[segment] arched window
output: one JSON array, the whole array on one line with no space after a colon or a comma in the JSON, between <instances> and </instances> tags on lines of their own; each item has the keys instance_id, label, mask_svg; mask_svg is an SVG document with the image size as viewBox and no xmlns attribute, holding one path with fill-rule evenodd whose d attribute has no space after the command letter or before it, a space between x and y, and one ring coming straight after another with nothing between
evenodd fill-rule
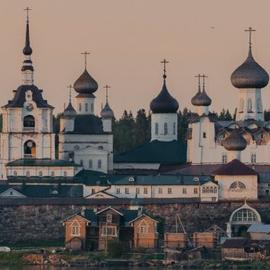
<instances>
[{"instance_id":1,"label":"arched window","mask_svg":"<svg viewBox=\"0 0 270 270\"><path fill-rule=\"evenodd\" d=\"M32 115L28 115L24 117L23 123L23 127L26 128L34 128L35 126L35 120L33 116Z\"/></svg>"},{"instance_id":2,"label":"arched window","mask_svg":"<svg viewBox=\"0 0 270 270\"><path fill-rule=\"evenodd\" d=\"M248 112L252 112L252 101L249 97L247 105L247 110Z\"/></svg>"},{"instance_id":3,"label":"arched window","mask_svg":"<svg viewBox=\"0 0 270 270\"><path fill-rule=\"evenodd\" d=\"M94 104L92 102L91 107L91 111L93 114L94 110Z\"/></svg>"},{"instance_id":4,"label":"arched window","mask_svg":"<svg viewBox=\"0 0 270 270\"><path fill-rule=\"evenodd\" d=\"M235 191L242 191L246 189L246 188L245 184L240 181L237 181L233 182L230 186L230 190Z\"/></svg>"},{"instance_id":5,"label":"arched window","mask_svg":"<svg viewBox=\"0 0 270 270\"><path fill-rule=\"evenodd\" d=\"M79 111L83 110L82 109L82 106L80 102L79 104Z\"/></svg>"},{"instance_id":6,"label":"arched window","mask_svg":"<svg viewBox=\"0 0 270 270\"><path fill-rule=\"evenodd\" d=\"M39 176L41 177L43 175L42 171L39 171Z\"/></svg>"},{"instance_id":7,"label":"arched window","mask_svg":"<svg viewBox=\"0 0 270 270\"><path fill-rule=\"evenodd\" d=\"M36 145L34 141L30 140L29 140L25 142L24 145L24 157L27 158L35 158L36 156Z\"/></svg>"},{"instance_id":8,"label":"arched window","mask_svg":"<svg viewBox=\"0 0 270 270\"><path fill-rule=\"evenodd\" d=\"M258 218L257 214L250 209L244 208L242 208L234 213L232 217L232 222L244 223L249 222L259 222L259 218Z\"/></svg>"},{"instance_id":9,"label":"arched window","mask_svg":"<svg viewBox=\"0 0 270 270\"><path fill-rule=\"evenodd\" d=\"M85 103L85 111L88 112L88 103Z\"/></svg>"},{"instance_id":10,"label":"arched window","mask_svg":"<svg viewBox=\"0 0 270 270\"><path fill-rule=\"evenodd\" d=\"M159 129L158 123L155 123L155 135L158 135Z\"/></svg>"},{"instance_id":11,"label":"arched window","mask_svg":"<svg viewBox=\"0 0 270 270\"><path fill-rule=\"evenodd\" d=\"M164 123L164 135L167 135L168 133L168 124L166 123Z\"/></svg>"},{"instance_id":12,"label":"arched window","mask_svg":"<svg viewBox=\"0 0 270 270\"><path fill-rule=\"evenodd\" d=\"M72 231L71 229L72 233L72 236L80 236L80 226L78 222L76 221L75 220L72 224Z\"/></svg>"}]
</instances>

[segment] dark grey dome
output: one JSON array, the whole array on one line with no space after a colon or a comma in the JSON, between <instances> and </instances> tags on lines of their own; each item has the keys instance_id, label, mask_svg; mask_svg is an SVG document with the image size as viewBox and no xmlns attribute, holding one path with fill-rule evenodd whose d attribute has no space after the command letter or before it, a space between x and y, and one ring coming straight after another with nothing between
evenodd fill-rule
<instances>
[{"instance_id":1,"label":"dark grey dome","mask_svg":"<svg viewBox=\"0 0 270 270\"><path fill-rule=\"evenodd\" d=\"M104 107L101 111L101 117L105 119L110 119L114 118L114 114L108 103L106 102L105 106Z\"/></svg>"},{"instance_id":2,"label":"dark grey dome","mask_svg":"<svg viewBox=\"0 0 270 270\"><path fill-rule=\"evenodd\" d=\"M231 151L241 151L245 149L247 145L247 143L246 141L240 133L240 131L235 129L235 130L232 131L227 138L223 141L223 145L226 150Z\"/></svg>"},{"instance_id":3,"label":"dark grey dome","mask_svg":"<svg viewBox=\"0 0 270 270\"><path fill-rule=\"evenodd\" d=\"M231 77L231 81L234 87L239 88L262 88L266 86L268 84L269 80L269 76L267 72L255 61L252 55L251 49L250 48L248 56L244 63L237 68L232 74Z\"/></svg>"},{"instance_id":4,"label":"dark grey dome","mask_svg":"<svg viewBox=\"0 0 270 270\"><path fill-rule=\"evenodd\" d=\"M74 116L76 115L76 111L72 105L72 104L70 101L67 107L66 107L63 113L64 116Z\"/></svg>"},{"instance_id":5,"label":"dark grey dome","mask_svg":"<svg viewBox=\"0 0 270 270\"><path fill-rule=\"evenodd\" d=\"M164 77L164 81L163 84L162 89L158 96L152 100L150 104L150 108L153 113L176 113L179 107L179 105L176 99L175 99L170 95L166 86L166 77Z\"/></svg>"},{"instance_id":6,"label":"dark grey dome","mask_svg":"<svg viewBox=\"0 0 270 270\"><path fill-rule=\"evenodd\" d=\"M83 73L81 75L75 82L73 86L73 87L77 93L82 94L93 94L98 89L98 85L97 83L91 76L86 69L85 69Z\"/></svg>"},{"instance_id":7,"label":"dark grey dome","mask_svg":"<svg viewBox=\"0 0 270 270\"><path fill-rule=\"evenodd\" d=\"M212 101L211 99L204 90L201 93L200 89L191 100L191 103L195 106L210 106Z\"/></svg>"}]
</instances>

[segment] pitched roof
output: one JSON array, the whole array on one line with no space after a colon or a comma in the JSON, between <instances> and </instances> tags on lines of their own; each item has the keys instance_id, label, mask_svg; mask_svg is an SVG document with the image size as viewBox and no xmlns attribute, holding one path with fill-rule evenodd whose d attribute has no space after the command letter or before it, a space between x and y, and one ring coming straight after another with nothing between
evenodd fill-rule
<instances>
[{"instance_id":1,"label":"pitched roof","mask_svg":"<svg viewBox=\"0 0 270 270\"><path fill-rule=\"evenodd\" d=\"M263 233L270 233L270 224L253 224L248 228L247 232L252 233L256 232Z\"/></svg>"},{"instance_id":2,"label":"pitched roof","mask_svg":"<svg viewBox=\"0 0 270 270\"><path fill-rule=\"evenodd\" d=\"M133 149L129 151L115 155L114 160L115 163L149 163L170 164L181 164L186 162L186 144L180 142L175 140L168 142L153 140L155 141L148 142Z\"/></svg>"},{"instance_id":3,"label":"pitched roof","mask_svg":"<svg viewBox=\"0 0 270 270\"><path fill-rule=\"evenodd\" d=\"M236 159L235 159L230 162L226 164L220 166L217 170L213 171L213 175L257 175L257 172L243 163Z\"/></svg>"},{"instance_id":4,"label":"pitched roof","mask_svg":"<svg viewBox=\"0 0 270 270\"><path fill-rule=\"evenodd\" d=\"M244 248L246 244L247 244L249 240L246 238L233 238L229 239L226 239L224 243L222 244L222 248Z\"/></svg>"},{"instance_id":5,"label":"pitched roof","mask_svg":"<svg viewBox=\"0 0 270 270\"><path fill-rule=\"evenodd\" d=\"M74 167L81 166L72 162L64 160L60 160L42 159L38 159L30 158L28 159L18 159L7 163L7 166L19 167L20 166L26 166L30 167L35 166L54 167Z\"/></svg>"},{"instance_id":6,"label":"pitched roof","mask_svg":"<svg viewBox=\"0 0 270 270\"><path fill-rule=\"evenodd\" d=\"M53 197L57 198L70 197L83 197L83 186L79 185L29 185L23 184L25 185L0 185L0 193L4 192L10 188L12 188L19 192L27 197L34 198L46 198Z\"/></svg>"}]
</instances>

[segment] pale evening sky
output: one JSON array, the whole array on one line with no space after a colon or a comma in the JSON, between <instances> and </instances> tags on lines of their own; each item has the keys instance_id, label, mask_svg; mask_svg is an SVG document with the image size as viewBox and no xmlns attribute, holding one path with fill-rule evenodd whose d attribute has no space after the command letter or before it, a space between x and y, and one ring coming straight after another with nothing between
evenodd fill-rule
<instances>
[{"instance_id":1,"label":"pale evening sky","mask_svg":"<svg viewBox=\"0 0 270 270\"><path fill-rule=\"evenodd\" d=\"M32 8L30 16L30 31L35 71L35 84L44 90L44 95L51 105L56 107L55 112L62 111L64 102L67 102L68 93L67 86L75 81L83 70L83 59L80 53L86 50L92 52L88 59L88 70L99 84L99 89L96 93L96 113L100 113L100 107L105 98L104 85L110 84L110 104L118 118L125 108L134 111L140 108L149 109L149 102L160 92L162 68L160 62L165 56L170 62L168 69L168 87L171 93L179 102L181 108L185 107L192 108L190 101L196 90L197 85L194 76L198 73L208 74L207 90L213 101L210 110L220 111L223 107L233 109L237 103L237 90L230 84L230 76L233 70L243 62L247 55L248 45L248 37L244 29L251 26L257 30L253 37L253 53L257 62L270 72L270 23L269 16L270 0L166 0L46 0L42 1L26 0L1 0L0 17L0 29L1 43L0 56L1 62L0 69L1 91L0 105L4 105L12 96L12 90L17 88L21 82L20 68L23 60L22 49L24 45L25 25L25 14L24 9L27 5ZM270 90L267 86L263 91L263 101L265 109L270 108Z\"/></svg>"}]
</instances>

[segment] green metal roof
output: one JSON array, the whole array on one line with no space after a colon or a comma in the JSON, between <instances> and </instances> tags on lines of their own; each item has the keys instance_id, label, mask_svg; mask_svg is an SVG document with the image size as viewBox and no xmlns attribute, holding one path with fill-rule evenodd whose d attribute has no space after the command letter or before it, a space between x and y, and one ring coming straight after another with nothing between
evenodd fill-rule
<instances>
[{"instance_id":1,"label":"green metal roof","mask_svg":"<svg viewBox=\"0 0 270 270\"><path fill-rule=\"evenodd\" d=\"M34 159L28 158L30 159L20 159L12 161L8 163L7 162L7 166L17 166L15 167L26 166L30 167L34 166L53 167L76 167L81 165L79 165L69 161L62 160L40 159Z\"/></svg>"},{"instance_id":2,"label":"green metal roof","mask_svg":"<svg viewBox=\"0 0 270 270\"><path fill-rule=\"evenodd\" d=\"M115 155L114 160L115 163L148 163L169 164L181 164L186 162L186 153L187 149L186 144L179 141L173 140L175 141L166 142L154 140L155 141L148 142L133 149L129 151Z\"/></svg>"}]
</instances>

